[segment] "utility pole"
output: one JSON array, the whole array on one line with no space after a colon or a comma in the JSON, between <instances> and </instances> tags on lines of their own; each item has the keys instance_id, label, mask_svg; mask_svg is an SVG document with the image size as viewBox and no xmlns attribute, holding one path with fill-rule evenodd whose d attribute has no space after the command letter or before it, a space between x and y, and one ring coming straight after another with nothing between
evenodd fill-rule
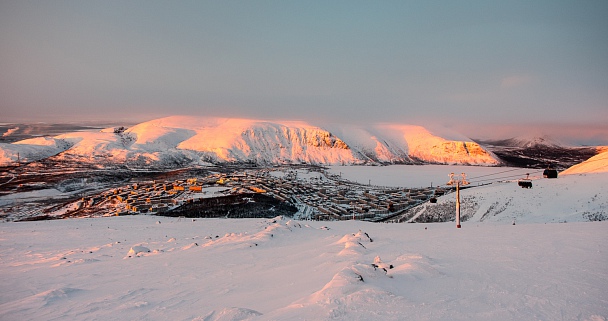
<instances>
[{"instance_id":1,"label":"utility pole","mask_svg":"<svg viewBox=\"0 0 608 321\"><path fill-rule=\"evenodd\" d=\"M465 173L461 173L461 177L454 177L454 173L449 173L450 181L445 185L455 185L456 187L456 220L457 228L461 228L460 219L460 197L459 190L461 185L468 185L469 183L466 179L466 175Z\"/></svg>"}]
</instances>

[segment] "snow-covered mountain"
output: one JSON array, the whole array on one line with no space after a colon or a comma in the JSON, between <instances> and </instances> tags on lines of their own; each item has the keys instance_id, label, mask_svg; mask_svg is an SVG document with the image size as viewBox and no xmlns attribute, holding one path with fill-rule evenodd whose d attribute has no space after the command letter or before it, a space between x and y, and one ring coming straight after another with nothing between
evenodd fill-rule
<instances>
[{"instance_id":1,"label":"snow-covered mountain","mask_svg":"<svg viewBox=\"0 0 608 321\"><path fill-rule=\"evenodd\" d=\"M597 173L601 173L608 172L608 147L606 148L602 148L599 154L579 164L577 164L565 170L560 174L574 174Z\"/></svg>"},{"instance_id":2,"label":"snow-covered mountain","mask_svg":"<svg viewBox=\"0 0 608 321\"><path fill-rule=\"evenodd\" d=\"M522 135L515 137L511 138L502 140L492 140L484 141L484 143L493 145L498 146L510 147L529 148L543 148L541 147L559 148L568 147L568 145L552 137L545 135L534 136L526 135Z\"/></svg>"},{"instance_id":3,"label":"snow-covered mountain","mask_svg":"<svg viewBox=\"0 0 608 321\"><path fill-rule=\"evenodd\" d=\"M9 144L0 144L0 164L15 163L19 157L21 161L33 161L55 156L60 159L68 159L93 162L124 162L136 165L151 165L170 166L206 162L218 163L225 162L250 162L266 164L293 163L334 164L407 163L473 164L490 165L499 164L498 158L473 141L461 135L428 129L420 126L392 124L377 124L364 127L338 124L319 126L297 121L265 121L248 119L173 116L141 123L125 130L110 128L97 132L76 132L49 137L42 137L24 140Z\"/></svg>"},{"instance_id":4,"label":"snow-covered mountain","mask_svg":"<svg viewBox=\"0 0 608 321\"><path fill-rule=\"evenodd\" d=\"M597 147L583 146L573 146L546 135L524 135L516 137L502 140L475 140L479 144L502 160L503 165L510 166L520 167L543 168L550 164L559 170L562 170L586 160L591 157L595 156L598 152Z\"/></svg>"}]
</instances>

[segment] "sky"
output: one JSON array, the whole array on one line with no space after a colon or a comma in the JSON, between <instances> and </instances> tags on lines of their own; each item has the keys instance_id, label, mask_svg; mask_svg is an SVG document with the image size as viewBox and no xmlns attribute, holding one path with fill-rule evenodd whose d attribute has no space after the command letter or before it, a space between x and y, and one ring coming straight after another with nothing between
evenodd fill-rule
<instances>
[{"instance_id":1,"label":"sky","mask_svg":"<svg viewBox=\"0 0 608 321\"><path fill-rule=\"evenodd\" d=\"M311 122L441 124L472 136L487 137L532 131L560 133L568 132L588 142L608 142L608 40L608 1L299 1L7 1L0 1L0 122L109 120L138 122L175 114L266 119L306 120Z\"/></svg>"}]
</instances>

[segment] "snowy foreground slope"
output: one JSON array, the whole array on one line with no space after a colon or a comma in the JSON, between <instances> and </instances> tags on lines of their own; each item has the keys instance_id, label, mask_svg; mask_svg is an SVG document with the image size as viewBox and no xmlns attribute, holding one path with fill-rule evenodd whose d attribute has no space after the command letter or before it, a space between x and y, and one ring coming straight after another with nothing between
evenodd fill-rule
<instances>
[{"instance_id":1,"label":"snowy foreground slope","mask_svg":"<svg viewBox=\"0 0 608 321\"><path fill-rule=\"evenodd\" d=\"M357 221L343 222L297 222L279 218L269 220L255 219L228 220L222 219L190 220L141 216L81 219L0 224L0 273L0 320L392 320L605 320L608 315L607 222L552 224L516 224L464 223L462 229L456 229L453 223L419 224L376 224Z\"/></svg>"},{"instance_id":2,"label":"snowy foreground slope","mask_svg":"<svg viewBox=\"0 0 608 321\"><path fill-rule=\"evenodd\" d=\"M321 164L408 163L423 162L453 164L475 164L492 165L499 164L496 156L468 138L445 130L430 130L421 126L390 124L379 124L362 127L335 124L323 126L317 126L303 122L286 121L274 122L247 119L173 116L141 123L125 130L110 128L97 132L76 132L50 137L41 137L19 141L11 144L0 144L0 165L14 164L19 156L22 161L34 161L57 155L58 159L100 163L126 163L137 166L175 166L213 162L252 162L264 164L297 163L303 162Z\"/></svg>"},{"instance_id":3,"label":"snowy foreground slope","mask_svg":"<svg viewBox=\"0 0 608 321\"><path fill-rule=\"evenodd\" d=\"M0 320L407 320L606 320L608 316L608 224L604 218L608 212L608 173L580 172L544 180L533 173L533 189L521 189L515 181L498 181L493 184L462 190L463 214L469 216L458 230L453 222L425 224L386 224L357 221L325 222L295 221L279 217L272 219L181 219L140 215L136 216L6 223L0 223ZM409 166L414 169L440 172L444 179L447 172L461 170L448 166ZM420 215L452 202L455 194L446 194L436 204L423 206ZM485 168L470 168L470 178L496 178ZM355 174L345 171L344 175L364 175L366 181L370 175L357 168ZM392 185L387 180L376 184Z\"/></svg>"}]
</instances>

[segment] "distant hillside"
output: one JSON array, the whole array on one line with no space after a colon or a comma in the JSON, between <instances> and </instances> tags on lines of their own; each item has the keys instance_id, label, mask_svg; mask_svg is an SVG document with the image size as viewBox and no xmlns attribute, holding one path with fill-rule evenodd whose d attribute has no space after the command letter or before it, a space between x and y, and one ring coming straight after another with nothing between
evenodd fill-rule
<instances>
[{"instance_id":1,"label":"distant hillside","mask_svg":"<svg viewBox=\"0 0 608 321\"><path fill-rule=\"evenodd\" d=\"M545 135L540 136L520 136L507 139L495 140L489 140L483 141L484 144L497 146L512 147L528 148L549 147L567 147L567 144L560 142L552 137Z\"/></svg>"},{"instance_id":2,"label":"distant hillside","mask_svg":"<svg viewBox=\"0 0 608 321\"><path fill-rule=\"evenodd\" d=\"M608 148L600 147L601 153L579 164L577 164L569 168L562 172L562 174L572 174L595 173L601 173L608 172Z\"/></svg>"},{"instance_id":3,"label":"distant hillside","mask_svg":"<svg viewBox=\"0 0 608 321\"><path fill-rule=\"evenodd\" d=\"M75 132L49 137L41 137L23 140L8 144L0 144L0 164L12 164L19 160L27 162L52 157L60 159L99 163L124 163L136 166L152 166L173 167L188 164L236 162L264 164L308 163L340 165L390 163L408 164L419 163L496 165L500 162L495 155L471 140L459 134L433 131L420 126L393 124L384 124L361 127L337 124L318 126L303 122L285 121L267 121L244 119L173 116L141 123L127 129L108 128L97 132Z\"/></svg>"},{"instance_id":4,"label":"distant hillside","mask_svg":"<svg viewBox=\"0 0 608 321\"><path fill-rule=\"evenodd\" d=\"M549 136L539 136L535 137L522 136L513 138L500 140L474 140L479 144L496 155L504 164L509 166L539 168L543 168L549 165L561 170L584 161L596 155L599 150L595 147L579 147L569 146Z\"/></svg>"}]
</instances>

